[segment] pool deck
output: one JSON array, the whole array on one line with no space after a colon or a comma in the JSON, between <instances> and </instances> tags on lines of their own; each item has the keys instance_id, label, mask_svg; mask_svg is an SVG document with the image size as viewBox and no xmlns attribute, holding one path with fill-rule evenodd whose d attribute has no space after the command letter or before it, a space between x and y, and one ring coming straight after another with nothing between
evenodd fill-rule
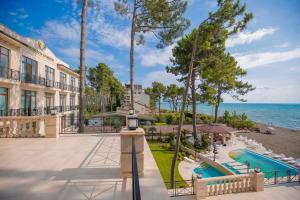
<instances>
[{"instance_id":1,"label":"pool deck","mask_svg":"<svg viewBox=\"0 0 300 200\"><path fill-rule=\"evenodd\" d=\"M122 179L120 176L120 136L117 134L100 134L96 135L66 135L56 139L44 138L18 138L16 139L0 138L0 200L82 200L87 199L92 200L127 200L132 199L131 179ZM170 199L154 159L147 143L145 141L144 152L145 163L144 172L144 177L140 178L140 186L142 199L151 200L168 200Z\"/></svg>"},{"instance_id":2,"label":"pool deck","mask_svg":"<svg viewBox=\"0 0 300 200\"><path fill-rule=\"evenodd\" d=\"M216 158L216 162L221 163L219 164L231 162L237 162L229 156L229 152L230 152L237 149L243 149L247 147L245 143L241 141L240 141L235 137L234 136L227 146L222 146L218 148L218 153ZM179 165L179 171L182 177L185 179L190 180L193 175L195 176L194 171L193 173L194 168L198 166L198 164L196 163L191 163L184 160L185 161L181 161ZM259 148L253 150L254 152L261 153L265 152L267 150L263 147L259 147ZM209 158L213 156L214 155L209 155Z\"/></svg>"}]
</instances>

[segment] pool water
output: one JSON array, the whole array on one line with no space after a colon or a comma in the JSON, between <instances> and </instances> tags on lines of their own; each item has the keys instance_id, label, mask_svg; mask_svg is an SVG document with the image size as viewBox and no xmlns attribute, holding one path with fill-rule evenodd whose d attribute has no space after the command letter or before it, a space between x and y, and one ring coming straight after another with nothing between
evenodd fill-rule
<instances>
[{"instance_id":1,"label":"pool water","mask_svg":"<svg viewBox=\"0 0 300 200\"><path fill-rule=\"evenodd\" d=\"M254 152L246 149L238 149L240 150L236 150L229 153L232 158L237 161L243 164L246 164L247 160L250 164L250 168L252 169L257 167L264 173L266 178L273 178L275 175L274 171L277 171L279 177L286 176L287 176L289 172L292 176L298 174L298 170L294 167L281 161L277 160L271 158Z\"/></svg>"},{"instance_id":2,"label":"pool water","mask_svg":"<svg viewBox=\"0 0 300 200\"><path fill-rule=\"evenodd\" d=\"M198 174L202 174L202 178L208 178L212 177L225 176L225 174L223 174L223 173L219 171L215 168L207 164L203 165L205 166L200 167L196 167L194 170L195 173Z\"/></svg>"}]
</instances>

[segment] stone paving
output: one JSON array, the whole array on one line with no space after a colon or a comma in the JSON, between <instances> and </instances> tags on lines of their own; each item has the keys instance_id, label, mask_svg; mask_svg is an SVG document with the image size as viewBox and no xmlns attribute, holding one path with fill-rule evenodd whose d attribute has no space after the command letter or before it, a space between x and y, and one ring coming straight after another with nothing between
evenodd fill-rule
<instances>
[{"instance_id":1,"label":"stone paving","mask_svg":"<svg viewBox=\"0 0 300 200\"><path fill-rule=\"evenodd\" d=\"M100 134L98 135L78 135L64 136L57 139L34 138L12 139L0 139L0 199L11 200L46 200L50 199L61 200L67 199L74 200L97 200L95 199L108 200L112 199L121 200L132 199L131 183L131 179L120 179L120 135L112 134L106 135ZM169 199L165 188L156 165L149 148L146 142L145 147L145 173L144 177L140 179L141 191L143 199Z\"/></svg>"}]
</instances>

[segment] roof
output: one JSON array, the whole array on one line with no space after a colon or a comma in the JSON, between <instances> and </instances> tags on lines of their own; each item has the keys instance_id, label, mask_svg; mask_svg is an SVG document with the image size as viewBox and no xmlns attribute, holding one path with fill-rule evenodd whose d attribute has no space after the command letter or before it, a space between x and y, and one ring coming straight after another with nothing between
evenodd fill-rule
<instances>
[{"instance_id":1,"label":"roof","mask_svg":"<svg viewBox=\"0 0 300 200\"><path fill-rule=\"evenodd\" d=\"M236 129L234 129L223 124L205 124L203 125L197 126L197 131L206 133L219 134L230 134Z\"/></svg>"}]
</instances>

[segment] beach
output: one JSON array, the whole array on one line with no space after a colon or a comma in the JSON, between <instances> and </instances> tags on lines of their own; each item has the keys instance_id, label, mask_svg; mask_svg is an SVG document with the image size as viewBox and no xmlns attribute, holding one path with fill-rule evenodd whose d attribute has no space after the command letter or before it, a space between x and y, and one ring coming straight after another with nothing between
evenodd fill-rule
<instances>
[{"instance_id":1,"label":"beach","mask_svg":"<svg viewBox=\"0 0 300 200\"><path fill-rule=\"evenodd\" d=\"M300 158L300 131L291 129L273 126L272 125L271 131L272 129L272 134L265 134L256 132L242 133L236 133L237 136L242 135L255 140L260 143L262 143L265 148L270 149L275 153L277 154L281 154L282 153L289 157L291 157ZM176 134L176 129L177 125L167 125L163 126L154 126L156 129L157 133L167 134L168 133L172 133ZM266 130L268 126L268 125L260 123L257 123L257 125L260 129L261 130ZM183 128L187 130L192 131L192 125L184 125ZM150 126L146 126L146 128L152 127Z\"/></svg>"},{"instance_id":2,"label":"beach","mask_svg":"<svg viewBox=\"0 0 300 200\"><path fill-rule=\"evenodd\" d=\"M237 136L242 135L255 140L260 143L262 143L265 148L270 149L275 153L277 154L281 154L282 153L290 157L300 158L300 131L291 129L273 126L272 127L272 134L264 134L255 132L243 133L236 133ZM267 127L267 125L259 123L257 123L257 125L261 130L265 130Z\"/></svg>"}]
</instances>

